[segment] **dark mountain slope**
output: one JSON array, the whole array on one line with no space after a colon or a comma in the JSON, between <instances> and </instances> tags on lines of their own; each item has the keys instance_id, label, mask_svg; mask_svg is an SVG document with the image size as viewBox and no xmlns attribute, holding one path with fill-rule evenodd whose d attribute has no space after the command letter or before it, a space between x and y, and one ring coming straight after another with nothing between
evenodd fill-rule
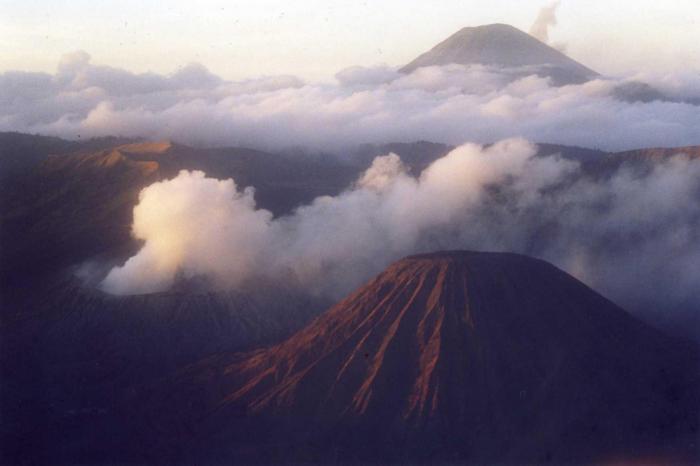
<instances>
[{"instance_id":1,"label":"dark mountain slope","mask_svg":"<svg viewBox=\"0 0 700 466\"><path fill-rule=\"evenodd\" d=\"M112 447L125 436L125 425L120 419L117 402L126 388L136 383L147 383L212 354L250 349L277 342L300 328L329 304L325 301L308 296L291 286L257 284L254 288L235 291L186 290L146 295L117 297L86 287L76 279L64 277L39 285L17 302L4 302L12 316L0 326L0 460L3 464L21 462L61 463L91 462L108 450L110 462L122 458Z\"/></svg>"},{"instance_id":2,"label":"dark mountain slope","mask_svg":"<svg viewBox=\"0 0 700 466\"><path fill-rule=\"evenodd\" d=\"M40 269L44 273L86 260L100 254L123 257L136 247L130 235L133 208L137 203L140 190L156 181L173 177L181 170L202 170L211 177L236 179L238 187L255 186L258 205L280 215L320 195L338 193L354 179L357 170L340 164L302 158L297 159L246 149L196 149L168 142L129 144L101 151L48 157L31 174L18 178L16 183L0 197L0 237L3 247L0 251L0 281L11 280L18 283L27 283L26 276L34 274Z\"/></svg>"},{"instance_id":3,"label":"dark mountain slope","mask_svg":"<svg viewBox=\"0 0 700 466\"><path fill-rule=\"evenodd\" d=\"M503 462L592 461L652 454L675 460L697 455L698 373L697 348L669 338L638 321L579 282L547 263L512 254L452 252L410 257L396 263L285 342L253 353L215 356L185 370L176 378L141 395L137 406L149 406L150 413L140 432L159 432L144 442L161 441L157 456L169 454L208 461L248 460L291 462L309 460L413 461L417 460Z\"/></svg>"},{"instance_id":4,"label":"dark mountain slope","mask_svg":"<svg viewBox=\"0 0 700 466\"><path fill-rule=\"evenodd\" d=\"M607 153L600 157L590 158L583 163L583 168L588 174L598 178L606 178L615 175L622 169L630 169L636 171L640 176L649 173L653 168L675 156L681 155L690 159L695 159L700 158L700 146L687 146L685 147L651 148L644 148L619 152Z\"/></svg>"},{"instance_id":5,"label":"dark mountain slope","mask_svg":"<svg viewBox=\"0 0 700 466\"><path fill-rule=\"evenodd\" d=\"M615 158L645 162L656 162L677 155L682 154L692 159L700 158L700 146L685 146L687 147L653 148L647 148L625 151L612 154L611 157Z\"/></svg>"},{"instance_id":6,"label":"dark mountain slope","mask_svg":"<svg viewBox=\"0 0 700 466\"><path fill-rule=\"evenodd\" d=\"M366 144L359 147L352 156L352 163L363 170L370 165L375 157L385 155L389 153L394 153L400 156L402 163L407 167L414 176L418 176L426 167L436 160L443 157L453 150L454 146L426 141L418 141L410 143Z\"/></svg>"},{"instance_id":7,"label":"dark mountain slope","mask_svg":"<svg viewBox=\"0 0 700 466\"><path fill-rule=\"evenodd\" d=\"M4 183L12 183L13 179L31 170L49 155L55 155L79 152L93 152L135 141L127 138L113 137L96 138L80 141L69 141L57 137L36 135L13 132L0 132L0 180Z\"/></svg>"}]
</instances>

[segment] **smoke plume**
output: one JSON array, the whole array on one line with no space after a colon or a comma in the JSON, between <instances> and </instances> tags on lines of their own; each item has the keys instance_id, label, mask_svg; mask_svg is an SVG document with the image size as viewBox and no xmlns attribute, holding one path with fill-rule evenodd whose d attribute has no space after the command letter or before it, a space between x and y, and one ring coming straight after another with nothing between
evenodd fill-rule
<instances>
[{"instance_id":1,"label":"smoke plume","mask_svg":"<svg viewBox=\"0 0 700 466\"><path fill-rule=\"evenodd\" d=\"M314 293L340 297L395 260L412 253L443 249L466 249L519 252L547 259L629 308L656 312L674 306L688 310L700 303L700 160L678 155L645 168L624 163L608 176L588 175L578 162L554 156L536 156L536 146L522 139L508 139L488 147L465 143L429 166L417 178L408 174L397 154L379 156L355 184L336 197L321 197L284 217L274 218L268 211L256 209L253 189L239 190L233 180L218 181L198 172L181 172L176 178L146 187L134 212L133 234L145 242L141 250L121 267L113 269L101 286L109 292L121 294L153 292L167 289L177 277L209 276L221 286L238 286L259 278L294 281Z\"/></svg>"},{"instance_id":2,"label":"smoke plume","mask_svg":"<svg viewBox=\"0 0 700 466\"><path fill-rule=\"evenodd\" d=\"M549 43L549 29L557 25L556 11L560 5L560 1L557 1L541 9L535 21L530 29L529 34L541 41L545 43Z\"/></svg>"}]
</instances>

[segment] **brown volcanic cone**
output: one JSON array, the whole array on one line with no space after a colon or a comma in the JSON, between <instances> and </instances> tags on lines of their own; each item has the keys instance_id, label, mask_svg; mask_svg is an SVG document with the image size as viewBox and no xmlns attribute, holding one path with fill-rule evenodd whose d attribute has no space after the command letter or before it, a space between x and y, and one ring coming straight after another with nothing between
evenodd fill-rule
<instances>
[{"instance_id":1,"label":"brown volcanic cone","mask_svg":"<svg viewBox=\"0 0 700 466\"><path fill-rule=\"evenodd\" d=\"M635 319L567 274L544 262L513 254L447 252L412 257L399 261L294 336L277 346L251 353L211 358L182 372L165 400L158 389L148 401L164 407L150 414L155 426L179 428L178 445L197 431L200 435L194 451L207 453L211 459L311 460L416 460L427 459L500 461L597 460L629 454L661 454L676 459L692 453L697 435L697 361L695 348L678 343Z\"/></svg>"}]
</instances>

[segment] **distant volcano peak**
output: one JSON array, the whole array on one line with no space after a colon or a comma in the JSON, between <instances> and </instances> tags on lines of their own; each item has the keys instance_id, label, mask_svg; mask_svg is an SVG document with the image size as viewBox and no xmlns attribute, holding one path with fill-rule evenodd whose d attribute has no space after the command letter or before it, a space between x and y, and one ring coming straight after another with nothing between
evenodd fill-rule
<instances>
[{"instance_id":1,"label":"distant volcano peak","mask_svg":"<svg viewBox=\"0 0 700 466\"><path fill-rule=\"evenodd\" d=\"M506 68L525 68L529 73L550 77L555 84L561 85L588 81L598 75L596 72L573 60L558 50L538 40L532 36L510 25L498 23L487 25L463 28L405 66L400 71L408 73L425 66L442 66L453 64L472 65L476 64Z\"/></svg>"},{"instance_id":2,"label":"distant volcano peak","mask_svg":"<svg viewBox=\"0 0 700 466\"><path fill-rule=\"evenodd\" d=\"M504 23L491 23L493 24L488 24L476 26L466 26L460 29L457 33L470 33L473 31L477 31L481 33L497 33L510 32L523 33L519 29L511 25Z\"/></svg>"}]
</instances>

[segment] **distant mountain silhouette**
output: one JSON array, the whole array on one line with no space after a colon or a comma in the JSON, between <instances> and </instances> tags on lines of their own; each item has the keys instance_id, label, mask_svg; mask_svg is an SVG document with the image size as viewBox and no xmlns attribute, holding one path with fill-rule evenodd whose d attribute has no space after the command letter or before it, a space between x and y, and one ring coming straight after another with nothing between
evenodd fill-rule
<instances>
[{"instance_id":1,"label":"distant mountain silhouette","mask_svg":"<svg viewBox=\"0 0 700 466\"><path fill-rule=\"evenodd\" d=\"M425 66L442 66L452 64L470 65L474 64L489 65L502 68L522 69L524 74L537 74L550 77L555 84L560 85L585 82L598 76L596 72L573 60L562 53L514 27L504 24L493 24L475 27L467 27L462 29L403 67L400 71L408 73Z\"/></svg>"},{"instance_id":2,"label":"distant mountain silhouette","mask_svg":"<svg viewBox=\"0 0 700 466\"><path fill-rule=\"evenodd\" d=\"M64 154L89 151L93 152L107 148L134 142L132 139L115 137L105 137L74 141L65 140L57 137L35 135L16 132L0 132L0 180L4 183L11 183L13 178L28 172L46 158L47 154Z\"/></svg>"},{"instance_id":3,"label":"distant mountain silhouette","mask_svg":"<svg viewBox=\"0 0 700 466\"><path fill-rule=\"evenodd\" d=\"M444 66L452 64L469 65L482 65L494 67L511 76L513 80L533 74L550 79L553 85L558 86L583 83L602 76L595 71L572 59L560 51L540 41L534 37L512 26L505 24L491 24L474 27L463 28L401 68L401 72L410 73L422 67L433 66ZM644 82L636 80L628 80L615 85L611 95L618 100L630 103L659 101L700 105L700 99L674 97Z\"/></svg>"},{"instance_id":4,"label":"distant mountain silhouette","mask_svg":"<svg viewBox=\"0 0 700 466\"><path fill-rule=\"evenodd\" d=\"M698 348L672 339L644 324L565 273L543 261L512 254L445 252L410 257L394 264L285 342L256 352L214 356L184 370L176 377L146 390L129 402L133 410L149 412L138 430L143 445L159 458L211 461L398 461L559 462L659 458L675 461L697 458L698 410Z\"/></svg>"}]
</instances>

